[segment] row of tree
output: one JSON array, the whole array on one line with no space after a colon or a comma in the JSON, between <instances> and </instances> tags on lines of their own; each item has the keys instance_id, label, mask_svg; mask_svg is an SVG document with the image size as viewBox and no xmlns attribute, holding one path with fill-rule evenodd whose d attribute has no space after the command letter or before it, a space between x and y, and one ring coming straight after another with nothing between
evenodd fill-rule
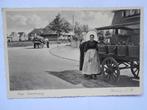
<instances>
[{"instance_id":1,"label":"row of tree","mask_svg":"<svg viewBox=\"0 0 147 110\"><path fill-rule=\"evenodd\" d=\"M58 37L62 34L60 33L64 33L62 32L67 33L71 31L74 31L75 36L74 37L75 40L82 39L82 33L84 32L88 32L88 25L81 25L81 24L77 22L76 21L73 25L68 22L65 18L64 18L60 16L62 15L58 14L53 21L48 24L46 28L50 29L57 33Z\"/></svg>"}]
</instances>

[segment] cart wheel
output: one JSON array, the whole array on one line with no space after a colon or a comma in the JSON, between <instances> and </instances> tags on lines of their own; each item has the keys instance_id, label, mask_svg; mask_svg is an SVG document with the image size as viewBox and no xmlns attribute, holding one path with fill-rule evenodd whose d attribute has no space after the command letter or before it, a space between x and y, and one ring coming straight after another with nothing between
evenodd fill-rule
<instances>
[{"instance_id":1,"label":"cart wheel","mask_svg":"<svg viewBox=\"0 0 147 110\"><path fill-rule=\"evenodd\" d=\"M110 57L108 57L104 59L102 63L102 71L104 80L114 82L115 80L115 82L119 80L120 73L119 66L117 62L114 58Z\"/></svg>"},{"instance_id":2,"label":"cart wheel","mask_svg":"<svg viewBox=\"0 0 147 110\"><path fill-rule=\"evenodd\" d=\"M135 78L139 79L139 62L135 61L132 61L130 67L131 65L131 71Z\"/></svg>"}]
</instances>

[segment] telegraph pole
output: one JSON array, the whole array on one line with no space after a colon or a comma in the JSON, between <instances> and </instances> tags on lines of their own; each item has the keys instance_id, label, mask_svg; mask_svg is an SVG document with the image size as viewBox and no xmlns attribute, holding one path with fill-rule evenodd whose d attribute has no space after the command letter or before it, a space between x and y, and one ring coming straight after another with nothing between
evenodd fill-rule
<instances>
[{"instance_id":1,"label":"telegraph pole","mask_svg":"<svg viewBox=\"0 0 147 110\"><path fill-rule=\"evenodd\" d=\"M70 38L71 44L72 45L73 36L75 35L75 31L74 33L75 29L74 31L75 26L74 15L72 17L72 32L73 32Z\"/></svg>"}]
</instances>

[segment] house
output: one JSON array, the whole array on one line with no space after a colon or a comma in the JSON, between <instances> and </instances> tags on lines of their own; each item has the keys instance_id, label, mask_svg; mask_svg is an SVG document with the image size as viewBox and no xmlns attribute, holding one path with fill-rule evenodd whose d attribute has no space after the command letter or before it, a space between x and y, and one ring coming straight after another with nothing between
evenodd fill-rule
<instances>
[{"instance_id":1,"label":"house","mask_svg":"<svg viewBox=\"0 0 147 110\"><path fill-rule=\"evenodd\" d=\"M71 39L74 35L74 33L73 32L69 32L67 33L63 32L63 34L62 32L60 38L61 36L62 40L71 40Z\"/></svg>"},{"instance_id":2,"label":"house","mask_svg":"<svg viewBox=\"0 0 147 110\"><path fill-rule=\"evenodd\" d=\"M39 35L45 39L49 39L51 41L66 40L70 39L73 34L74 33L68 32L70 33L61 33L59 38L58 35L55 31L54 31L50 29L46 26L45 28L36 28L31 31L28 35L29 36L29 40L32 40L34 36L35 33Z\"/></svg>"},{"instance_id":3,"label":"house","mask_svg":"<svg viewBox=\"0 0 147 110\"><path fill-rule=\"evenodd\" d=\"M114 17L112 23L112 25L117 25L121 26L119 25L134 29L140 29L140 9L125 9L123 10L119 10L113 11L114 13Z\"/></svg>"},{"instance_id":4,"label":"house","mask_svg":"<svg viewBox=\"0 0 147 110\"><path fill-rule=\"evenodd\" d=\"M28 38L26 34L24 33L26 32L17 32L19 33L15 32L11 32L11 34L7 36L7 40L8 42L17 41L24 41L28 40Z\"/></svg>"},{"instance_id":5,"label":"house","mask_svg":"<svg viewBox=\"0 0 147 110\"><path fill-rule=\"evenodd\" d=\"M7 37L7 42L12 42L12 37L8 36Z\"/></svg>"},{"instance_id":6,"label":"house","mask_svg":"<svg viewBox=\"0 0 147 110\"><path fill-rule=\"evenodd\" d=\"M122 37L118 39L123 39L122 40L122 41L126 39L127 39L128 43L131 43L136 45L139 44L140 28L140 13L141 15L140 9L125 9L121 10L116 10L111 12L115 14L114 15L113 17L111 26L108 26L97 28L96 29L103 33L104 36L107 40L111 38L113 33L125 36L127 37ZM112 36L115 37L117 36ZM115 27L115 31L114 29ZM118 36L116 37L118 38Z\"/></svg>"},{"instance_id":7,"label":"house","mask_svg":"<svg viewBox=\"0 0 147 110\"><path fill-rule=\"evenodd\" d=\"M19 41L24 41L28 40L28 37L25 32L18 32Z\"/></svg>"},{"instance_id":8,"label":"house","mask_svg":"<svg viewBox=\"0 0 147 110\"><path fill-rule=\"evenodd\" d=\"M40 35L42 37L46 39L46 38L50 40L50 41L54 41L57 40L57 33L49 29L45 28L36 28L34 29L28 34L29 38L29 40L32 40L34 38L34 34Z\"/></svg>"},{"instance_id":9,"label":"house","mask_svg":"<svg viewBox=\"0 0 147 110\"><path fill-rule=\"evenodd\" d=\"M134 33L131 33L131 38L134 44L138 44L140 39L139 40L140 32L140 16L141 12L140 9L125 9L123 10L119 10L113 11L114 15L112 22L112 26L121 26L133 29Z\"/></svg>"},{"instance_id":10,"label":"house","mask_svg":"<svg viewBox=\"0 0 147 110\"><path fill-rule=\"evenodd\" d=\"M43 30L42 28L43 32L39 35L46 39L49 39L49 41L57 41L58 40L58 36L56 32L51 30L51 29L44 28Z\"/></svg>"},{"instance_id":11,"label":"house","mask_svg":"<svg viewBox=\"0 0 147 110\"><path fill-rule=\"evenodd\" d=\"M19 41L19 38L17 33L15 32L11 32L10 35L7 36L7 41L10 42L15 41Z\"/></svg>"},{"instance_id":12,"label":"house","mask_svg":"<svg viewBox=\"0 0 147 110\"><path fill-rule=\"evenodd\" d=\"M19 41L19 38L17 33L15 32L11 32L10 36L9 34L7 38L10 40L8 41Z\"/></svg>"},{"instance_id":13,"label":"house","mask_svg":"<svg viewBox=\"0 0 147 110\"><path fill-rule=\"evenodd\" d=\"M35 32L36 34L41 35L43 33L43 29L41 28L35 28L29 33L28 34L28 40L32 40L34 37Z\"/></svg>"}]
</instances>

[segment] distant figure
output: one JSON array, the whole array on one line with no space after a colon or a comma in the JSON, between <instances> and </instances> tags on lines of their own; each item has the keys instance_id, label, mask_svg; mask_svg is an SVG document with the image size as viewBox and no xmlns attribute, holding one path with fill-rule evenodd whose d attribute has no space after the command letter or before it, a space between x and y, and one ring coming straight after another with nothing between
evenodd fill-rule
<instances>
[{"instance_id":1,"label":"distant figure","mask_svg":"<svg viewBox=\"0 0 147 110\"><path fill-rule=\"evenodd\" d=\"M47 39L45 39L47 48L49 48L49 40Z\"/></svg>"}]
</instances>

